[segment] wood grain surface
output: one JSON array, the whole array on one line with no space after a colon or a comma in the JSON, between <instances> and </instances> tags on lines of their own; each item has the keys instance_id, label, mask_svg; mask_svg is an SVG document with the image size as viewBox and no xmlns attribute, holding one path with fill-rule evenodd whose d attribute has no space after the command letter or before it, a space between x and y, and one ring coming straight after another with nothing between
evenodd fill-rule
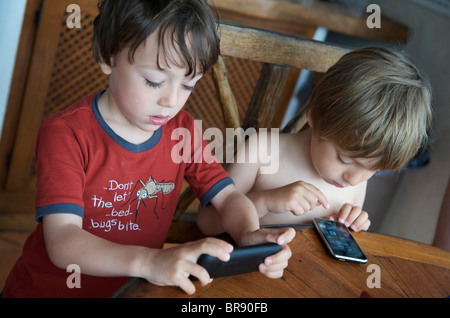
<instances>
[{"instance_id":1,"label":"wood grain surface","mask_svg":"<svg viewBox=\"0 0 450 318\"><path fill-rule=\"evenodd\" d=\"M444 298L450 296L450 252L432 246L395 237L367 232L352 233L368 258L368 264L358 264L340 261L333 259L323 245L314 229L310 227L304 228L299 227L295 238L290 245L293 254L282 279L270 279L257 272L213 279L212 283L203 287L196 281L197 292L193 295L187 295L177 287L159 287L137 278L133 278L116 293L114 297L159 297L168 298L172 297L183 298L271 298L300 297L304 298L325 297L354 298L364 295L377 298L429 297ZM374 272L371 265L378 269L380 281L380 288L370 288L371 276Z\"/></svg>"}]
</instances>

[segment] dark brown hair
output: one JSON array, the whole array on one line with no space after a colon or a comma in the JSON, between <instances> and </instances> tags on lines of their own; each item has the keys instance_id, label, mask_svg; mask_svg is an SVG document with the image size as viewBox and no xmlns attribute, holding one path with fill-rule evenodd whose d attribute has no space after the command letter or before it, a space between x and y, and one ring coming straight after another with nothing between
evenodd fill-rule
<instances>
[{"instance_id":1,"label":"dark brown hair","mask_svg":"<svg viewBox=\"0 0 450 318\"><path fill-rule=\"evenodd\" d=\"M103 0L98 3L99 13L94 22L93 49L96 60L112 66L112 58L124 48L129 48L129 62L133 62L136 49L154 32L158 32L158 49L157 62L159 66L161 58L172 63L181 60L182 65L176 65L188 69L186 76L196 76L197 72L204 73L217 61L220 50L219 40L216 21L206 0ZM181 59L177 59L168 55L166 45L171 45L176 51Z\"/></svg>"}]
</instances>

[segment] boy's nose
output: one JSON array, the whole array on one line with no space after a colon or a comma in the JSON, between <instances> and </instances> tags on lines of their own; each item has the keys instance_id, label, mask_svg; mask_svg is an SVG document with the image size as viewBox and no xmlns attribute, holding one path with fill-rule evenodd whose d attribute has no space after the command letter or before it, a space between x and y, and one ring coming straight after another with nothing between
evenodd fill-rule
<instances>
[{"instance_id":1,"label":"boy's nose","mask_svg":"<svg viewBox=\"0 0 450 318\"><path fill-rule=\"evenodd\" d=\"M349 185L354 186L355 186L362 182L366 181L371 178L374 174L376 172L368 170L364 169L365 170L357 171L345 172L343 176L344 181L348 183Z\"/></svg>"},{"instance_id":2,"label":"boy's nose","mask_svg":"<svg viewBox=\"0 0 450 318\"><path fill-rule=\"evenodd\" d=\"M163 95L160 101L161 106L170 107L176 107L178 104L178 90L174 88L170 87L167 87L165 90Z\"/></svg>"}]
</instances>

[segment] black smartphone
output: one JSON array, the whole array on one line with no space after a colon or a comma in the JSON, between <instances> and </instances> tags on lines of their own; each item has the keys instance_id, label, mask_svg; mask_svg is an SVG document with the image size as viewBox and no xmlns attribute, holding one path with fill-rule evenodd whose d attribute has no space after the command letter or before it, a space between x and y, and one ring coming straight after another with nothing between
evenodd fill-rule
<instances>
[{"instance_id":1,"label":"black smartphone","mask_svg":"<svg viewBox=\"0 0 450 318\"><path fill-rule=\"evenodd\" d=\"M313 223L323 241L330 252L337 260L349 261L359 263L366 263L367 259L363 252L351 234L348 228L344 224L330 220L318 218L314 218Z\"/></svg>"},{"instance_id":2,"label":"black smartphone","mask_svg":"<svg viewBox=\"0 0 450 318\"><path fill-rule=\"evenodd\" d=\"M211 278L234 275L256 271L258 271L259 264L263 263L265 258L271 255L278 253L282 248L280 245L273 243L266 243L262 244L249 246L237 247L230 253L230 260L227 262L223 262L217 258L203 253L198 259L197 263L205 268L208 272ZM191 276L191 279L195 280L197 279Z\"/></svg>"}]
</instances>

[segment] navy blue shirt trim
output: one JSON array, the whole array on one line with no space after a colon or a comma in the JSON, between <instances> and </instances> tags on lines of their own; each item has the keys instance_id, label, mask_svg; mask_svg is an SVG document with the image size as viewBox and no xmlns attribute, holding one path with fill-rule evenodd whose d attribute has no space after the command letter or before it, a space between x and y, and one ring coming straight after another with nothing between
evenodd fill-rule
<instances>
[{"instance_id":1,"label":"navy blue shirt trim","mask_svg":"<svg viewBox=\"0 0 450 318\"><path fill-rule=\"evenodd\" d=\"M35 218L37 222L42 223L42 218L45 216L55 214L63 213L74 214L79 216L83 218L84 216L84 209L80 206L76 204L64 203L60 203L62 204L56 204L39 207L36 210L36 214Z\"/></svg>"},{"instance_id":2,"label":"navy blue shirt trim","mask_svg":"<svg viewBox=\"0 0 450 318\"><path fill-rule=\"evenodd\" d=\"M105 121L102 116L99 110L98 105L98 100L100 96L105 92L103 91L98 94L98 95L94 97L92 104L92 109L95 116L98 122L104 131L118 144L122 147L134 153L139 153L150 149L157 145L161 138L162 134L162 126L156 130L151 138L145 142L141 144L137 145L129 142L118 135L113 131Z\"/></svg>"},{"instance_id":3,"label":"navy blue shirt trim","mask_svg":"<svg viewBox=\"0 0 450 318\"><path fill-rule=\"evenodd\" d=\"M232 181L231 177L227 177L223 179L222 179L215 184L204 194L200 200L202 207L206 207L210 206L210 201L222 190L226 187L235 183Z\"/></svg>"}]
</instances>

